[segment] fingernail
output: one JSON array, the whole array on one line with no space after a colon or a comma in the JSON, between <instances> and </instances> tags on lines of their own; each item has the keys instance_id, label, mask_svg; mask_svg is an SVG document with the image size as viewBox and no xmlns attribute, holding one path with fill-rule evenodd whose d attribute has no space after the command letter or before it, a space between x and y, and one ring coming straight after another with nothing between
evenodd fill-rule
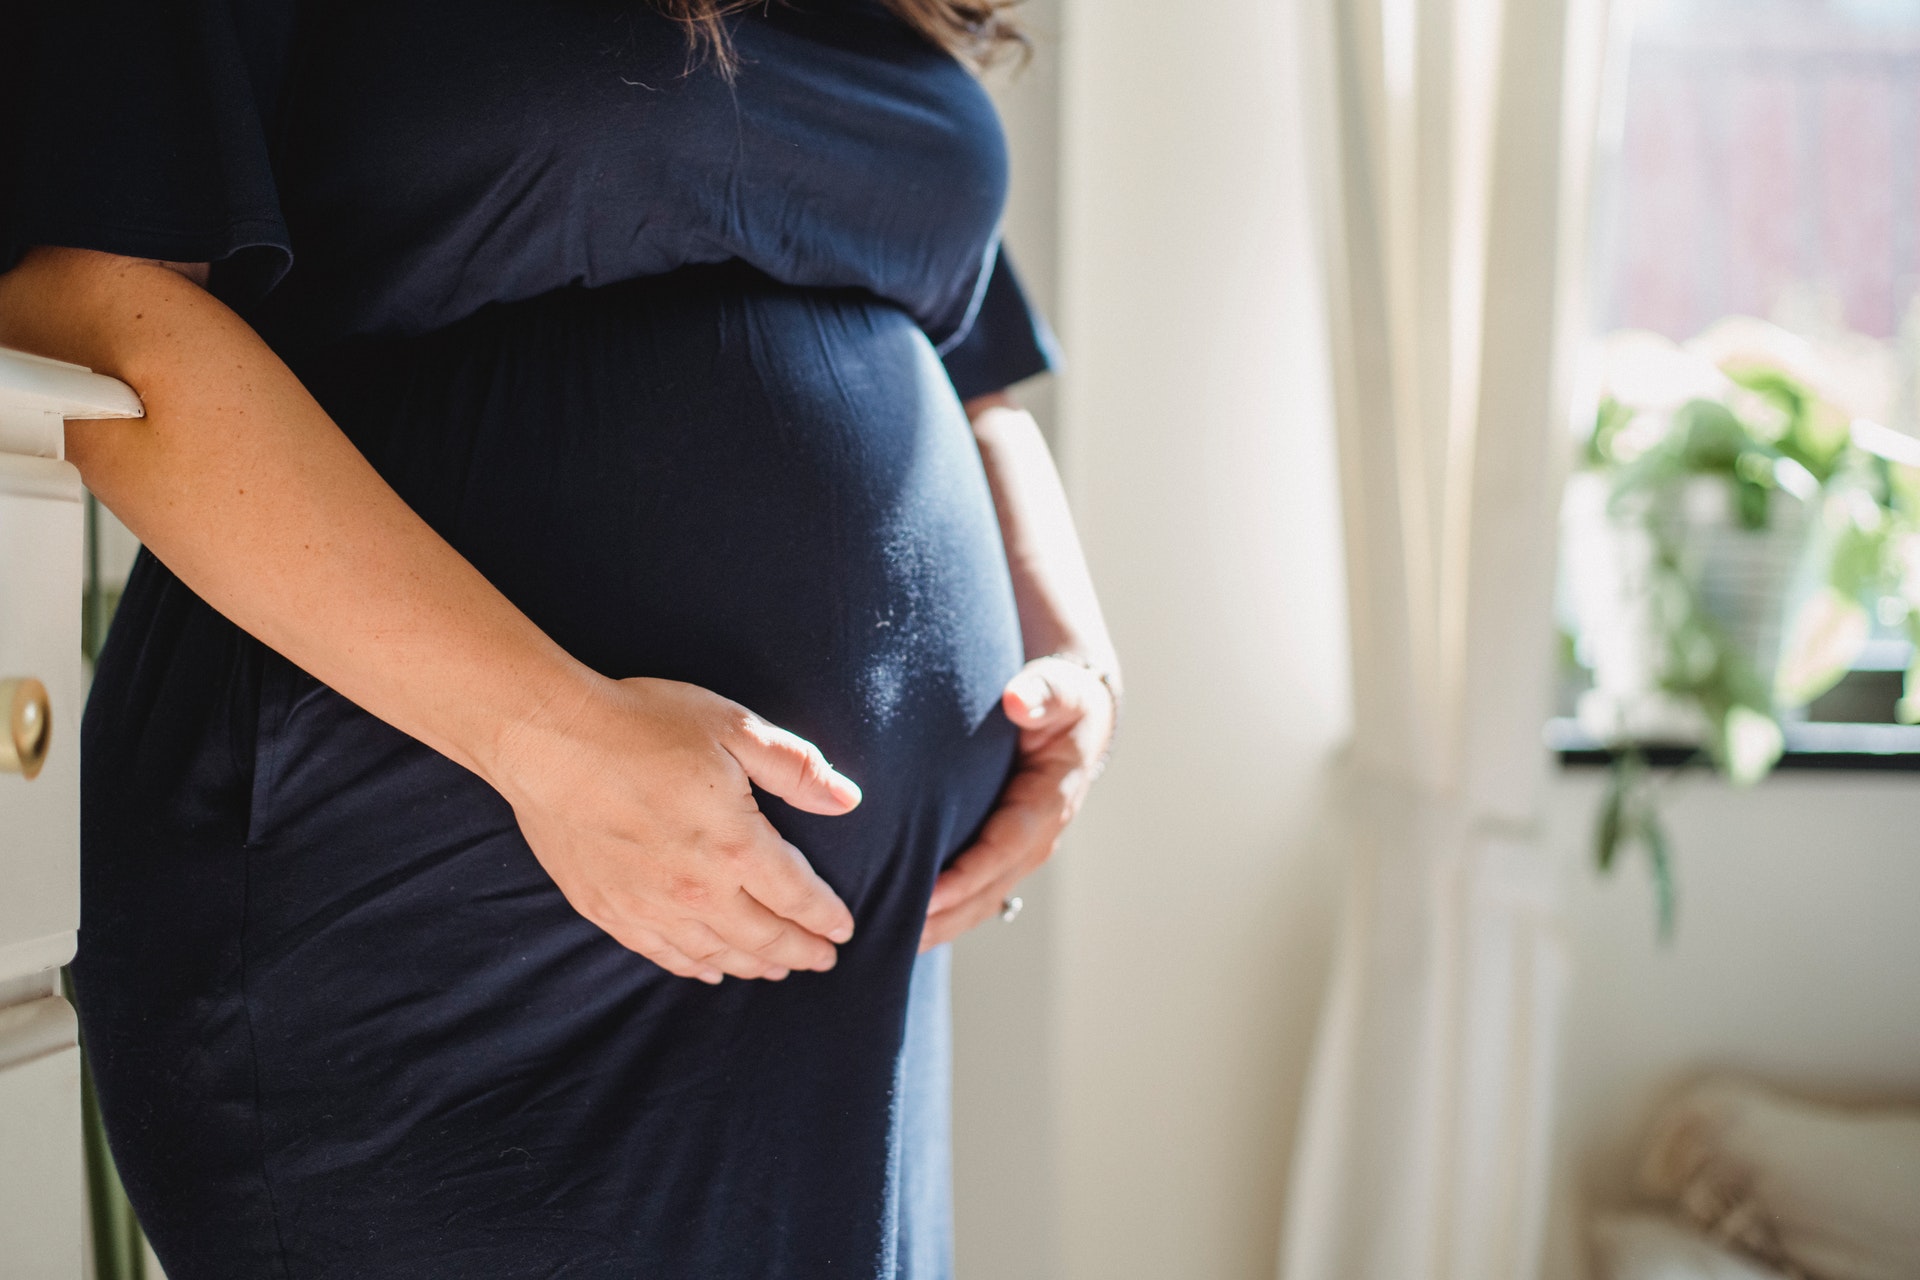
<instances>
[{"instance_id":1,"label":"fingernail","mask_svg":"<svg viewBox=\"0 0 1920 1280\"><path fill-rule=\"evenodd\" d=\"M856 806L861 802L863 795L861 788L851 780L836 772L832 775L829 785L830 792L836 800L850 807Z\"/></svg>"},{"instance_id":2,"label":"fingernail","mask_svg":"<svg viewBox=\"0 0 1920 1280\"><path fill-rule=\"evenodd\" d=\"M1047 687L1043 681L1030 676L1018 678L1010 685L1011 690L1031 715L1046 703Z\"/></svg>"},{"instance_id":3,"label":"fingernail","mask_svg":"<svg viewBox=\"0 0 1920 1280\"><path fill-rule=\"evenodd\" d=\"M854 931L852 925L842 925L829 932L828 939L836 943L846 943L851 939Z\"/></svg>"},{"instance_id":4,"label":"fingernail","mask_svg":"<svg viewBox=\"0 0 1920 1280\"><path fill-rule=\"evenodd\" d=\"M720 970L704 970L699 975L700 980L710 985L718 985L723 981L724 975Z\"/></svg>"},{"instance_id":5,"label":"fingernail","mask_svg":"<svg viewBox=\"0 0 1920 1280\"><path fill-rule=\"evenodd\" d=\"M769 971L767 975L768 980L775 981L781 981L787 978L791 972L787 969L783 968L776 968Z\"/></svg>"}]
</instances>

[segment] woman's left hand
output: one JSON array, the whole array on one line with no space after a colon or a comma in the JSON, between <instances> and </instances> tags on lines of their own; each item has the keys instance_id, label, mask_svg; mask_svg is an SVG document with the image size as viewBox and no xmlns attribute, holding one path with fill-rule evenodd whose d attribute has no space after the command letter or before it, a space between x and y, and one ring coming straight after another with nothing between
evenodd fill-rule
<instances>
[{"instance_id":1,"label":"woman's left hand","mask_svg":"<svg viewBox=\"0 0 1920 1280\"><path fill-rule=\"evenodd\" d=\"M1005 688L1001 702L1008 717L1021 730L1016 768L976 840L937 878L920 947L923 952L950 941L1003 911L1016 886L1049 858L1088 793L1114 730L1117 713L1114 690L1094 670L1069 658L1050 656L1029 661Z\"/></svg>"}]
</instances>

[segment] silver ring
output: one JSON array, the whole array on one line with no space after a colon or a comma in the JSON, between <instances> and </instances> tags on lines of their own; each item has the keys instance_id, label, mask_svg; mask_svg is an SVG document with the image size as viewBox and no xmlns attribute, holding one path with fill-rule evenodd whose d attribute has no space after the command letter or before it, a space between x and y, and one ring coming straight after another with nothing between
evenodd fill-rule
<instances>
[{"instance_id":1,"label":"silver ring","mask_svg":"<svg viewBox=\"0 0 1920 1280\"><path fill-rule=\"evenodd\" d=\"M1016 895L1003 899L1002 909L999 914L999 918L1004 922L1010 924L1014 922L1024 908L1024 900Z\"/></svg>"}]
</instances>

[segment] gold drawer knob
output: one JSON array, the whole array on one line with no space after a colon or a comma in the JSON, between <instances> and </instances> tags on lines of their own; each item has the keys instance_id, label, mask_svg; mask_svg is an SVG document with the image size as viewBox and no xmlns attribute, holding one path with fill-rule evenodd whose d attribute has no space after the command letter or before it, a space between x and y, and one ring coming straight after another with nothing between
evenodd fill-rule
<instances>
[{"instance_id":1,"label":"gold drawer knob","mask_svg":"<svg viewBox=\"0 0 1920 1280\"><path fill-rule=\"evenodd\" d=\"M18 773L30 780L37 776L46 760L51 732L50 704L46 687L38 679L25 677L0 679L0 712L6 716L6 731L0 734L0 771Z\"/></svg>"}]
</instances>

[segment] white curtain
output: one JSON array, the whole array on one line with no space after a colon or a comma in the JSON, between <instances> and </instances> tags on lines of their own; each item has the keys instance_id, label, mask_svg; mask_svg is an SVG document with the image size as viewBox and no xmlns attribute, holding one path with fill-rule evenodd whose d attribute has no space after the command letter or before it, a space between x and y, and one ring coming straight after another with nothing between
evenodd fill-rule
<instances>
[{"instance_id":1,"label":"white curtain","mask_svg":"<svg viewBox=\"0 0 1920 1280\"><path fill-rule=\"evenodd\" d=\"M1566 980L1552 869L1539 839L1538 810L1551 682L1554 531L1580 321L1587 187L1611 28L1607 0L1305 0L1312 97L1340 451L1354 674L1355 734L1345 765L1342 833L1351 866L1347 905L1295 1155L1281 1263L1283 1280L1515 1280L1538 1273L1546 1205L1558 1017Z\"/></svg>"}]
</instances>

